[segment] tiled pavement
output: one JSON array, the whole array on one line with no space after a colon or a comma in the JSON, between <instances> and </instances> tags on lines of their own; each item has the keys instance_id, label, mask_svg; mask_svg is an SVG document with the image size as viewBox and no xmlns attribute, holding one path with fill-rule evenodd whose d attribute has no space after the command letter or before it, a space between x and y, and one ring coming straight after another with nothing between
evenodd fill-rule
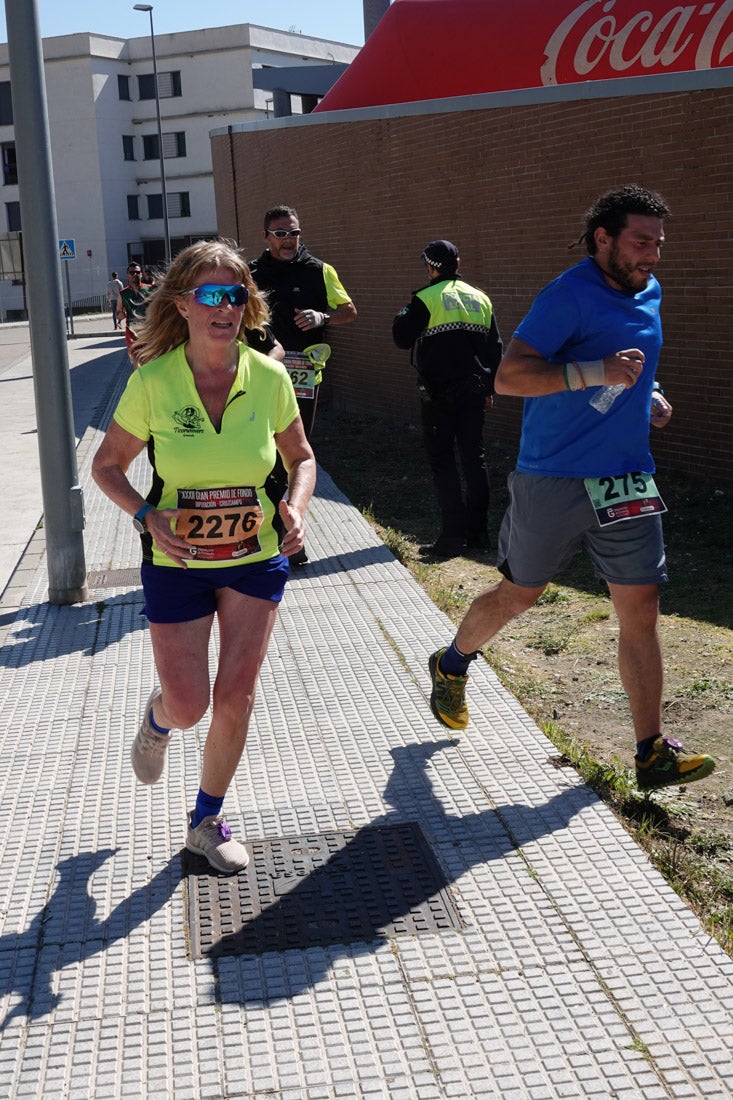
<instances>
[{"instance_id":1,"label":"tiled pavement","mask_svg":"<svg viewBox=\"0 0 733 1100\"><path fill-rule=\"evenodd\" d=\"M379 933L360 941L193 958L190 920L197 898L182 847L186 810L195 796L206 723L177 737L163 781L152 789L136 785L128 763L129 746L155 675L135 575L139 548L130 523L93 486L88 469L102 429L90 425L77 449L87 511L86 561L95 584L84 606L48 606L42 532L33 537L0 605L0 789L4 823L0 843L0 1094L12 1098L212 1098L424 1100L598 1098L720 1098L733 1096L733 965L606 808L571 770L553 767L553 748L485 664L478 663L470 685L471 726L453 741L429 714L426 656L451 635L450 625L322 470L310 518L309 550L314 561L291 579L264 669L248 746L224 807L235 830L253 845L417 822L442 872L445 894L455 907L458 923L438 930ZM295 918L318 869L304 861L276 902ZM132 471L143 487L148 473L142 457Z\"/></svg>"}]
</instances>

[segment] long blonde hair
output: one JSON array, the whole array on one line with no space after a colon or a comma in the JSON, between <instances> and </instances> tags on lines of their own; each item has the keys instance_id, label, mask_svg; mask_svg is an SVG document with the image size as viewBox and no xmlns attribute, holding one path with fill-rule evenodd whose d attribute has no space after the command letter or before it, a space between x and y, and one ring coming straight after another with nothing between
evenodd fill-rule
<instances>
[{"instance_id":1,"label":"long blonde hair","mask_svg":"<svg viewBox=\"0 0 733 1100\"><path fill-rule=\"evenodd\" d=\"M245 329L262 329L270 317L266 299L253 280L243 254L234 241L219 239L212 241L200 241L185 248L174 258L165 274L149 296L144 320L133 328L138 340L133 345L136 362L141 363L150 362L188 340L188 328L186 320L178 311L175 299L196 286L203 272L221 266L230 268L250 293L236 338L244 340Z\"/></svg>"}]
</instances>

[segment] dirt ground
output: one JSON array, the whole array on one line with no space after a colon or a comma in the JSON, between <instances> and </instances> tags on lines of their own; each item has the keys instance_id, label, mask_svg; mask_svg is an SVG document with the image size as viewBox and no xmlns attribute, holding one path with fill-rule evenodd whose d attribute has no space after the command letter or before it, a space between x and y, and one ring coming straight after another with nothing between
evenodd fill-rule
<instances>
[{"instance_id":1,"label":"dirt ground","mask_svg":"<svg viewBox=\"0 0 733 1100\"><path fill-rule=\"evenodd\" d=\"M599 761L633 768L634 736L629 710L617 671L618 627L610 600L598 584L595 594L564 585L552 585L536 608L509 625L485 651L493 666L538 724L552 720ZM674 800L696 831L722 830L733 836L733 630L673 614L662 614L660 631L665 661L664 732L716 758L716 771L704 781L664 793L666 801ZM457 622L473 597L500 579L489 553L482 559L455 558L437 565L423 566L410 552L405 562L429 588L431 572L439 570L441 587L451 590L455 608L443 607Z\"/></svg>"}]
</instances>

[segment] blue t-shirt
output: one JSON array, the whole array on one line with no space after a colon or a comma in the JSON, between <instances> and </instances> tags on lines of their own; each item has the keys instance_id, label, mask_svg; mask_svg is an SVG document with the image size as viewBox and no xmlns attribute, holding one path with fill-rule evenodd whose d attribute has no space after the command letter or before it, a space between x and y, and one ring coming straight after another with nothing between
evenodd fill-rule
<instances>
[{"instance_id":1,"label":"blue t-shirt","mask_svg":"<svg viewBox=\"0 0 733 1100\"><path fill-rule=\"evenodd\" d=\"M597 360L632 347L645 352L644 370L634 386L619 394L608 412L601 414L590 405L590 397L598 393L598 387L525 399L520 450L516 469L529 474L562 477L597 477L638 471L653 472L655 468L649 445L651 394L662 343L660 314L661 288L652 274L645 289L634 295L626 294L609 287L595 261L588 257L553 280L540 293L514 334L552 363Z\"/></svg>"}]
</instances>

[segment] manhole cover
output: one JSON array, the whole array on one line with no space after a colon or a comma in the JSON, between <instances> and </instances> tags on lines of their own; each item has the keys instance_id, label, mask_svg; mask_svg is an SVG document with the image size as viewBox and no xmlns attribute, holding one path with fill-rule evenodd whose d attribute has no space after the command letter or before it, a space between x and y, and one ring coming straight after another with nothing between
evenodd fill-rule
<instances>
[{"instance_id":1,"label":"manhole cover","mask_svg":"<svg viewBox=\"0 0 733 1100\"><path fill-rule=\"evenodd\" d=\"M218 876L203 858L184 851L183 871L187 887L188 942L192 957L247 954L369 941L409 933L415 934L461 927L460 919L447 889L448 884L418 824L410 822L386 826L369 826L354 832L336 832L248 842L251 859L247 870L236 876Z\"/></svg>"},{"instance_id":2,"label":"manhole cover","mask_svg":"<svg viewBox=\"0 0 733 1100\"><path fill-rule=\"evenodd\" d=\"M121 587L140 587L141 583L140 570L139 568L113 569L89 572L87 579L87 587L91 590L102 590Z\"/></svg>"}]
</instances>

